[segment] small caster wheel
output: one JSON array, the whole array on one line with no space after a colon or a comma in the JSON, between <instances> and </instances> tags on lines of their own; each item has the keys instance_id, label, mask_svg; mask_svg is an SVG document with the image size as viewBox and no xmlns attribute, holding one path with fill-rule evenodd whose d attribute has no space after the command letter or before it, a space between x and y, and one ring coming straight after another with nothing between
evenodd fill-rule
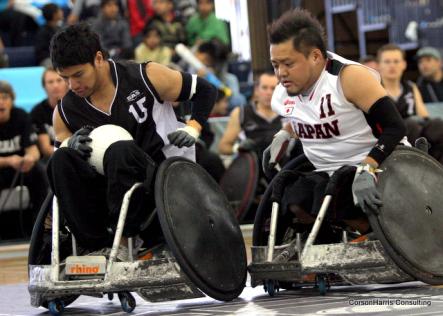
<instances>
[{"instance_id":1,"label":"small caster wheel","mask_svg":"<svg viewBox=\"0 0 443 316\"><path fill-rule=\"evenodd\" d=\"M134 310L136 306L136 302L134 297L128 292L119 292L118 295L121 305L123 311L130 313Z\"/></svg>"},{"instance_id":2,"label":"small caster wheel","mask_svg":"<svg viewBox=\"0 0 443 316\"><path fill-rule=\"evenodd\" d=\"M111 301L114 299L114 293L110 292L108 293L107 294L108 300Z\"/></svg>"},{"instance_id":3,"label":"small caster wheel","mask_svg":"<svg viewBox=\"0 0 443 316\"><path fill-rule=\"evenodd\" d=\"M264 289L269 295L269 296L273 297L275 294L275 293L279 291L278 282L273 280L266 280L264 285Z\"/></svg>"},{"instance_id":4,"label":"small caster wheel","mask_svg":"<svg viewBox=\"0 0 443 316\"><path fill-rule=\"evenodd\" d=\"M48 308L51 315L55 316L59 316L63 313L64 309L64 302L59 299L53 299L55 300L51 300L48 304Z\"/></svg>"},{"instance_id":5,"label":"small caster wheel","mask_svg":"<svg viewBox=\"0 0 443 316\"><path fill-rule=\"evenodd\" d=\"M318 275L316 279L316 283L320 294L321 295L323 296L326 295L327 290L328 286L327 285L327 281L326 277L322 275Z\"/></svg>"}]
</instances>

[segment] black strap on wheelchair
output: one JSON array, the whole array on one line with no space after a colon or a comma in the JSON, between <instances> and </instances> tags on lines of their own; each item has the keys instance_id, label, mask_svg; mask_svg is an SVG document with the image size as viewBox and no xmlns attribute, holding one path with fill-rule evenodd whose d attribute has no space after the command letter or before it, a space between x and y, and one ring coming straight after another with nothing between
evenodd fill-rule
<instances>
[{"instance_id":1,"label":"black strap on wheelchair","mask_svg":"<svg viewBox=\"0 0 443 316\"><path fill-rule=\"evenodd\" d=\"M16 185L19 179L20 175L22 175L21 171L20 170L17 170L15 174L4 201L0 208L0 213L2 213L12 193L12 190ZM21 176L21 185L23 181L23 176ZM21 196L20 194L20 198L21 200ZM21 201L20 202L21 204ZM21 208L21 205L20 206Z\"/></svg>"}]
</instances>

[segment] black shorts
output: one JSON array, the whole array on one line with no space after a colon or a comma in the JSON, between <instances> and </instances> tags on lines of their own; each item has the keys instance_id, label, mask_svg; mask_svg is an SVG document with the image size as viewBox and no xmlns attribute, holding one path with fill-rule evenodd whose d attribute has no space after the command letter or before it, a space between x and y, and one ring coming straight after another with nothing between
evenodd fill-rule
<instances>
[{"instance_id":1,"label":"black shorts","mask_svg":"<svg viewBox=\"0 0 443 316\"><path fill-rule=\"evenodd\" d=\"M324 172L312 172L304 176L300 177L297 181L292 184L287 186L283 198L283 204L286 209L291 205L296 205L315 217L317 215L323 202L326 186L329 180L329 175ZM340 187L337 188L337 191L330 204L327 213L326 218L335 220L352 219L360 218L365 216L362 210L358 207L354 205L352 193L352 185L354 177L353 172L345 176Z\"/></svg>"}]
</instances>

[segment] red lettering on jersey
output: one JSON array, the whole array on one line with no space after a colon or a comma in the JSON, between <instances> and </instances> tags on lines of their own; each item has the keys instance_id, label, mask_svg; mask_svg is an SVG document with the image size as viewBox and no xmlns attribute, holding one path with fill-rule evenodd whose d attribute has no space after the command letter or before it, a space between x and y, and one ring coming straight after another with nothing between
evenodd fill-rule
<instances>
[{"instance_id":1,"label":"red lettering on jersey","mask_svg":"<svg viewBox=\"0 0 443 316\"><path fill-rule=\"evenodd\" d=\"M299 123L297 125L298 132L297 133L299 138L311 139L315 138L316 139L328 139L334 136L339 136L340 132L338 126L338 120L335 120L329 123L317 124L312 125Z\"/></svg>"},{"instance_id":2,"label":"red lettering on jersey","mask_svg":"<svg viewBox=\"0 0 443 316\"><path fill-rule=\"evenodd\" d=\"M286 99L283 104L285 105L283 106L291 105L295 105L295 101L294 101L290 99Z\"/></svg>"},{"instance_id":3,"label":"red lettering on jersey","mask_svg":"<svg viewBox=\"0 0 443 316\"><path fill-rule=\"evenodd\" d=\"M320 124L316 124L314 125L315 131L315 138L319 139L323 139L327 138L325 133L324 133L322 129L322 125Z\"/></svg>"},{"instance_id":4,"label":"red lettering on jersey","mask_svg":"<svg viewBox=\"0 0 443 316\"><path fill-rule=\"evenodd\" d=\"M327 135L327 138L331 138L332 137L330 133L331 131L335 136L339 136L340 134L340 132L338 126L338 120L335 120L330 123L332 124L326 123L324 123L323 126L325 131Z\"/></svg>"},{"instance_id":5,"label":"red lettering on jersey","mask_svg":"<svg viewBox=\"0 0 443 316\"><path fill-rule=\"evenodd\" d=\"M284 111L286 112L283 114L288 115L292 114L294 107L285 107Z\"/></svg>"},{"instance_id":6,"label":"red lettering on jersey","mask_svg":"<svg viewBox=\"0 0 443 316\"><path fill-rule=\"evenodd\" d=\"M297 133L299 138L308 138L306 137L307 135L304 128L304 127L302 123L298 123L298 133Z\"/></svg>"}]
</instances>

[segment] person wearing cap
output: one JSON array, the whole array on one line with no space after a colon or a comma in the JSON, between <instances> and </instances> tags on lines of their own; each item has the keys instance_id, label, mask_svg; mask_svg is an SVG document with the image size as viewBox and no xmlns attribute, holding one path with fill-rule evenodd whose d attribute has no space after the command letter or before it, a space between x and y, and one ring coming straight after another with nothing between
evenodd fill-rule
<instances>
[{"instance_id":1,"label":"person wearing cap","mask_svg":"<svg viewBox=\"0 0 443 316\"><path fill-rule=\"evenodd\" d=\"M39 151L36 144L37 140L37 135L33 130L30 117L25 111L14 106L15 94L12 87L8 82L0 80L0 190L9 188L13 182L17 172L23 172L23 183L29 190L32 207L32 211L31 220L33 221L37 215L39 209L47 193L48 186L43 166L38 162L40 157ZM27 227L28 233L31 231L31 226ZM1 204L0 208L4 208ZM0 213L4 210L0 209Z\"/></svg>"},{"instance_id":2,"label":"person wearing cap","mask_svg":"<svg viewBox=\"0 0 443 316\"><path fill-rule=\"evenodd\" d=\"M419 49L416 55L418 63L418 68L421 76L419 78L417 82L418 87L422 95L424 103L437 102L443 102L443 74L441 56L440 52L436 48L430 47L424 47Z\"/></svg>"}]
</instances>

